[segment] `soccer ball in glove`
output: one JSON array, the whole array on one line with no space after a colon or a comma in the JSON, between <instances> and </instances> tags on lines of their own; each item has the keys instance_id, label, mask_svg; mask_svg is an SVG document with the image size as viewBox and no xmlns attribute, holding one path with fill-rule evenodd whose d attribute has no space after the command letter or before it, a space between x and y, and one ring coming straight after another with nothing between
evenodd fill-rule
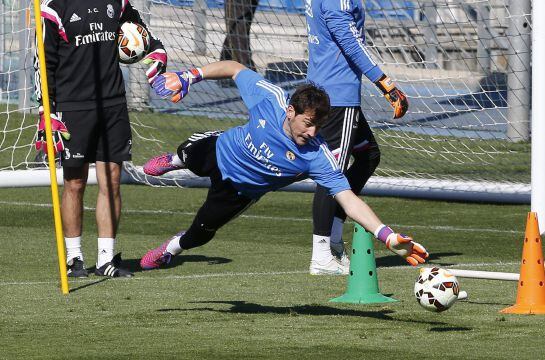
<instances>
[{"instance_id":1,"label":"soccer ball in glove","mask_svg":"<svg viewBox=\"0 0 545 360\"><path fill-rule=\"evenodd\" d=\"M142 25L130 22L126 22L122 24L118 33L118 50L120 62L124 64L131 64L140 61L148 53L150 44L150 37L149 33Z\"/></svg>"},{"instance_id":2,"label":"soccer ball in glove","mask_svg":"<svg viewBox=\"0 0 545 360\"><path fill-rule=\"evenodd\" d=\"M418 303L427 310L435 312L441 312L447 310L455 303L458 298L459 290L459 284L455 276L446 270L436 267L431 268L422 268L415 283L414 292Z\"/></svg>"}]
</instances>

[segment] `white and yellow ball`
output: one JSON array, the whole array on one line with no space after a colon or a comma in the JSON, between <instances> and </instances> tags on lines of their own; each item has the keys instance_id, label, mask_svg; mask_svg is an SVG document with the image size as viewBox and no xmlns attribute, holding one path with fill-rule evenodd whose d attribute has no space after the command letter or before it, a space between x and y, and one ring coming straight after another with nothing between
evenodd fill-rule
<instances>
[{"instance_id":1,"label":"white and yellow ball","mask_svg":"<svg viewBox=\"0 0 545 360\"><path fill-rule=\"evenodd\" d=\"M130 22L126 22L122 24L118 33L118 42L119 62L126 64L131 64L140 61L148 53L150 45L150 37L149 33L142 25Z\"/></svg>"},{"instance_id":2,"label":"white and yellow ball","mask_svg":"<svg viewBox=\"0 0 545 360\"><path fill-rule=\"evenodd\" d=\"M460 292L458 281L455 276L448 271L437 267L431 268L422 268L415 283L414 290L415 296L419 304L427 310L437 312L441 312L450 308L456 301Z\"/></svg>"}]
</instances>

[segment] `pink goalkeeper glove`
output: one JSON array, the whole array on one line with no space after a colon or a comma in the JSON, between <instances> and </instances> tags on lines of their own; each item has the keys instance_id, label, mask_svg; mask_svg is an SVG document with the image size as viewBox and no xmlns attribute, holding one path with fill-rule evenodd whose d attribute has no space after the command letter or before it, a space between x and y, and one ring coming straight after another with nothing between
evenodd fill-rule
<instances>
[{"instance_id":1,"label":"pink goalkeeper glove","mask_svg":"<svg viewBox=\"0 0 545 360\"><path fill-rule=\"evenodd\" d=\"M54 144L54 149L55 153L63 151L65 147L63 139L68 141L70 138L70 134L67 129L65 125L62 121L62 113L57 112L55 113L51 113L51 120L52 132ZM37 151L42 150L43 152L47 152L46 138L45 131L45 117L43 112L43 108L44 107L40 106L39 110L40 120L39 118L37 138L35 144Z\"/></svg>"},{"instance_id":2,"label":"pink goalkeeper glove","mask_svg":"<svg viewBox=\"0 0 545 360\"><path fill-rule=\"evenodd\" d=\"M145 56L141 63L143 63L150 66L146 72L148 79L149 84L151 85L157 76L165 72L167 65L167 52L163 49L158 49Z\"/></svg>"},{"instance_id":3,"label":"pink goalkeeper glove","mask_svg":"<svg viewBox=\"0 0 545 360\"><path fill-rule=\"evenodd\" d=\"M157 95L164 99L164 98L171 97L171 101L175 103L179 101L187 95L191 85L200 81L203 79L202 70L198 68L195 68L180 72L167 72L156 77L155 81L153 82L152 87Z\"/></svg>"},{"instance_id":4,"label":"pink goalkeeper glove","mask_svg":"<svg viewBox=\"0 0 545 360\"><path fill-rule=\"evenodd\" d=\"M395 254L404 258L407 262L413 266L416 266L421 263L424 263L426 259L429 255L424 247L418 243L414 242L411 237L401 234L394 233L392 229L386 225L382 225L375 231L375 237L379 240L385 243L386 247Z\"/></svg>"}]
</instances>

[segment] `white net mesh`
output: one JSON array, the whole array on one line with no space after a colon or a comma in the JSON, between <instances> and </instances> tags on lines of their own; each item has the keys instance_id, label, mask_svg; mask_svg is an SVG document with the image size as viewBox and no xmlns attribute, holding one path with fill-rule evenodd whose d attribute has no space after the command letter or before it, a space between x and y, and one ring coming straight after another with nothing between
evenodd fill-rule
<instances>
[{"instance_id":1,"label":"white net mesh","mask_svg":"<svg viewBox=\"0 0 545 360\"><path fill-rule=\"evenodd\" d=\"M382 158L375 180L385 177L428 181L432 180L473 184L508 184L513 192L526 191L530 176L529 109L530 105L530 43L531 25L529 1L489 0L420 0L416 1L366 0L366 37L369 51L380 66L408 95L410 106L408 114L400 120L393 120L390 107L372 84L364 79L362 105L364 113L375 133L382 151ZM132 4L142 12L153 33L164 42L169 56L169 68L178 70L192 66L200 66L224 58L233 58L253 67L267 78L289 91L304 80L307 61L307 39L303 0L260 0L247 39L245 35L252 10L252 0L235 0L228 5L216 0L156 1L132 0ZM146 159L160 152L171 151L190 134L197 131L228 128L244 121L246 110L231 82L206 81L193 87L190 95L180 104L175 105L155 97L149 90L142 65L138 64L124 69L133 126L134 160L127 168L134 178L150 183L138 168ZM0 124L2 128L0 147L0 170L31 168L35 154L31 146L35 119L20 109L29 110L34 103L27 101L31 91L31 44L28 23L21 20L29 3L20 1L4 1L1 9L2 37L1 99ZM245 48L249 40L251 53ZM173 179L169 184L184 182Z\"/></svg>"},{"instance_id":2,"label":"white net mesh","mask_svg":"<svg viewBox=\"0 0 545 360\"><path fill-rule=\"evenodd\" d=\"M0 170L24 169L32 166L36 155L33 150L32 142L36 127L36 120L29 112L38 108L31 98L33 94L32 67L33 61L32 52L34 37L31 28L29 3L21 1L2 1L0 7Z\"/></svg>"}]
</instances>

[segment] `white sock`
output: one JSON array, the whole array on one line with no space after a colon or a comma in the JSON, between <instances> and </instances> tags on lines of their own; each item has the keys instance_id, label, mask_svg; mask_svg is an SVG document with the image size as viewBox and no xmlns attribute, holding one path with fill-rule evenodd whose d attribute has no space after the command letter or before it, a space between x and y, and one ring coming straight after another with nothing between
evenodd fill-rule
<instances>
[{"instance_id":1,"label":"white sock","mask_svg":"<svg viewBox=\"0 0 545 360\"><path fill-rule=\"evenodd\" d=\"M173 255L177 255L182 252L182 249L179 242L181 237L182 236L176 235L172 237L168 245L167 246L166 251Z\"/></svg>"},{"instance_id":2,"label":"white sock","mask_svg":"<svg viewBox=\"0 0 545 360\"><path fill-rule=\"evenodd\" d=\"M113 238L98 238L98 253L96 266L99 268L105 264L111 261L114 255L114 251L115 239Z\"/></svg>"},{"instance_id":3,"label":"white sock","mask_svg":"<svg viewBox=\"0 0 545 360\"><path fill-rule=\"evenodd\" d=\"M343 229L344 221L338 217L334 217L331 232L330 246L338 246L343 245L342 234L343 236Z\"/></svg>"},{"instance_id":4,"label":"white sock","mask_svg":"<svg viewBox=\"0 0 545 360\"><path fill-rule=\"evenodd\" d=\"M81 236L77 236L79 237L70 237L72 238L65 237L66 254L67 262L74 258L79 257L83 262L83 255L81 249Z\"/></svg>"},{"instance_id":5,"label":"white sock","mask_svg":"<svg viewBox=\"0 0 545 360\"><path fill-rule=\"evenodd\" d=\"M174 154L171 161L172 165L178 166L181 167L185 166L184 162L181 160L177 154Z\"/></svg>"},{"instance_id":6,"label":"white sock","mask_svg":"<svg viewBox=\"0 0 545 360\"><path fill-rule=\"evenodd\" d=\"M330 236L322 236L313 234L313 244L312 257L312 261L315 261L320 264L327 264L333 257L330 248Z\"/></svg>"}]
</instances>

